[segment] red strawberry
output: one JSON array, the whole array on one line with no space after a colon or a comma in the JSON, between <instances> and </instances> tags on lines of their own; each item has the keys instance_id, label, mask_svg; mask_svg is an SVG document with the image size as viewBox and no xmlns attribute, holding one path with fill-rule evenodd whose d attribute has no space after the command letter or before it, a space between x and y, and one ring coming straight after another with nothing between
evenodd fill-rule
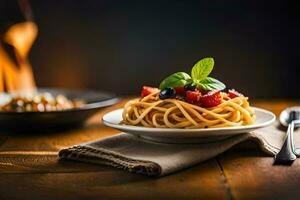
<instances>
[{"instance_id":1,"label":"red strawberry","mask_svg":"<svg viewBox=\"0 0 300 200\"><path fill-rule=\"evenodd\" d=\"M214 107L218 105L222 102L222 98L221 93L219 90L214 90L216 91L211 91L206 94L202 96L201 96L200 100L201 106L206 107Z\"/></svg>"},{"instance_id":2,"label":"red strawberry","mask_svg":"<svg viewBox=\"0 0 300 200\"><path fill-rule=\"evenodd\" d=\"M232 89L228 91L228 96L232 99L237 97L244 96L242 94L233 89Z\"/></svg>"},{"instance_id":3,"label":"red strawberry","mask_svg":"<svg viewBox=\"0 0 300 200\"><path fill-rule=\"evenodd\" d=\"M176 94L183 96L185 96L186 95L186 91L185 91L184 87L175 87L174 89L176 90Z\"/></svg>"},{"instance_id":4,"label":"red strawberry","mask_svg":"<svg viewBox=\"0 0 300 200\"><path fill-rule=\"evenodd\" d=\"M209 90L199 89L199 91L200 91L202 95L204 95L210 92Z\"/></svg>"},{"instance_id":5,"label":"red strawberry","mask_svg":"<svg viewBox=\"0 0 300 200\"><path fill-rule=\"evenodd\" d=\"M197 91L186 91L186 101L189 103L195 104L199 103L199 101L201 97L201 93Z\"/></svg>"},{"instance_id":6,"label":"red strawberry","mask_svg":"<svg viewBox=\"0 0 300 200\"><path fill-rule=\"evenodd\" d=\"M150 94L158 92L160 90L157 88L145 86L144 85L141 92L141 96L142 98Z\"/></svg>"}]
</instances>

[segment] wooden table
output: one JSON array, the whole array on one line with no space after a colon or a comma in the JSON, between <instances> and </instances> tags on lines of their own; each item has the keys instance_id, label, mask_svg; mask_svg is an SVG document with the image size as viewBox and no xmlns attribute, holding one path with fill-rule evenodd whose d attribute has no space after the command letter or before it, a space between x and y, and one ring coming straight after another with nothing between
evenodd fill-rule
<instances>
[{"instance_id":1,"label":"wooden table","mask_svg":"<svg viewBox=\"0 0 300 200\"><path fill-rule=\"evenodd\" d=\"M300 199L300 158L290 167L280 166L272 166L273 158L267 157L252 145L246 144L240 145L215 158L183 171L161 178L152 178L130 173L105 166L58 160L57 153L59 149L83 142L98 139L118 132L100 124L100 118L105 112L122 106L126 99L117 105L104 110L90 120L84 129L49 134L11 135L0 134L0 199L90 199ZM254 105L268 109L278 114L283 108L293 105L300 105L300 102L276 101L257 101Z\"/></svg>"}]
</instances>

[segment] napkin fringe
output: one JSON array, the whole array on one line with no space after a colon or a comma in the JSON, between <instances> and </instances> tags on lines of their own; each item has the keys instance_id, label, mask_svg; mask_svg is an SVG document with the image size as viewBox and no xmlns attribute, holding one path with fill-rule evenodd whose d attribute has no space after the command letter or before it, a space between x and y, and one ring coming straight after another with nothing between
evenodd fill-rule
<instances>
[{"instance_id":1,"label":"napkin fringe","mask_svg":"<svg viewBox=\"0 0 300 200\"><path fill-rule=\"evenodd\" d=\"M74 146L67 149L62 149L59 153L59 157L65 159L74 160L91 163L95 163L108 165L116 168L126 170L130 172L137 173L150 176L157 176L161 174L161 167L156 163L149 161L134 159L129 158L123 155L101 148L95 149L91 147L83 146Z\"/></svg>"},{"instance_id":2,"label":"napkin fringe","mask_svg":"<svg viewBox=\"0 0 300 200\"><path fill-rule=\"evenodd\" d=\"M272 156L276 154L280 150L277 147L269 143L265 138L260 136L261 135L256 134L256 136L254 133L250 132L250 137L249 139L253 141L258 144L258 145L263 152L267 154Z\"/></svg>"}]
</instances>

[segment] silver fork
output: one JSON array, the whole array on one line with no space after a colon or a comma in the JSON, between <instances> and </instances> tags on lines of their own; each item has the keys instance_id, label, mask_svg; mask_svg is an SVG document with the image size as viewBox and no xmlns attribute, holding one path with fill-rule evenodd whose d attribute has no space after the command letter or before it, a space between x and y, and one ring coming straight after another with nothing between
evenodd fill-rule
<instances>
[{"instance_id":1,"label":"silver fork","mask_svg":"<svg viewBox=\"0 0 300 200\"><path fill-rule=\"evenodd\" d=\"M300 126L300 107L290 107L292 108L288 108L281 112L279 120L282 125L284 126L288 126L286 137L282 147L275 157L275 163L273 164L291 164L296 158L293 142L293 137L294 127Z\"/></svg>"}]
</instances>

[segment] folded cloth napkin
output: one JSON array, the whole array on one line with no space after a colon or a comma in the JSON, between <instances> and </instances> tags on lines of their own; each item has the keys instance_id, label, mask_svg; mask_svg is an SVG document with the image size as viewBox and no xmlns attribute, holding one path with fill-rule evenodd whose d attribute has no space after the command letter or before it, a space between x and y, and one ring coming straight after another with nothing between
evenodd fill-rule
<instances>
[{"instance_id":1,"label":"folded cloth napkin","mask_svg":"<svg viewBox=\"0 0 300 200\"><path fill-rule=\"evenodd\" d=\"M163 176L191 166L214 157L222 153L237 144L247 140L252 140L259 144L260 149L269 155L275 155L279 150L285 137L285 130L280 129L278 123L274 123L273 125L253 132L236 135L220 141L207 143L195 144L175 144L159 143L143 139L129 134L123 133L92 142L82 144L66 149L62 149L59 153L60 158L80 161L92 163L102 164L126 170L130 172L138 173L151 176ZM294 139L295 140L294 144L300 146L300 137L296 137L300 131L296 131Z\"/></svg>"}]
</instances>

